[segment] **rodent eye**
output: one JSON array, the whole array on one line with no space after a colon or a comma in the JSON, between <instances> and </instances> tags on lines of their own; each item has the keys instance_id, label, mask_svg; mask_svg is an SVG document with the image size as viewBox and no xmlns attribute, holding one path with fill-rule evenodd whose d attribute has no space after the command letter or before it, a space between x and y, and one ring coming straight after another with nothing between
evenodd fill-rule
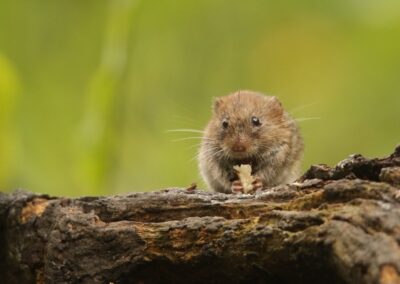
<instances>
[{"instance_id":1,"label":"rodent eye","mask_svg":"<svg viewBox=\"0 0 400 284\"><path fill-rule=\"evenodd\" d=\"M229 124L227 119L225 119L227 118L223 119L222 123L222 127L225 129L228 128Z\"/></svg>"},{"instance_id":2,"label":"rodent eye","mask_svg":"<svg viewBox=\"0 0 400 284\"><path fill-rule=\"evenodd\" d=\"M255 126L260 126L261 124L260 120L259 119L259 118L253 116L251 119L251 121L254 127Z\"/></svg>"}]
</instances>

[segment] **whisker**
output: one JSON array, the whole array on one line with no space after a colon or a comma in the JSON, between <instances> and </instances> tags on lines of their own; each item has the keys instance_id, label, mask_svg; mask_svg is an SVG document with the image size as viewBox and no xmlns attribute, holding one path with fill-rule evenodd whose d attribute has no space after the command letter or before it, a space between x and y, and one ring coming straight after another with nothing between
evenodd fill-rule
<instances>
[{"instance_id":1,"label":"whisker","mask_svg":"<svg viewBox=\"0 0 400 284\"><path fill-rule=\"evenodd\" d=\"M318 120L322 118L320 117L308 117L304 118L297 118L293 119L294 121L299 122L307 121L312 120ZM284 126L288 126L294 122L291 120L278 124L268 126L271 128L276 128Z\"/></svg>"},{"instance_id":2,"label":"whisker","mask_svg":"<svg viewBox=\"0 0 400 284\"><path fill-rule=\"evenodd\" d=\"M213 148L211 148L204 150L203 151L201 154L205 154L203 155L208 156L208 154L211 154L216 153L220 151L221 150L216 147ZM199 155L200 155L200 152L196 153Z\"/></svg>"},{"instance_id":3,"label":"whisker","mask_svg":"<svg viewBox=\"0 0 400 284\"><path fill-rule=\"evenodd\" d=\"M197 136L199 137L194 136L192 137L190 137L180 138L172 140L174 142L183 141L196 139L200 139L202 140L214 142L216 140L207 137L203 137Z\"/></svg>"},{"instance_id":4,"label":"whisker","mask_svg":"<svg viewBox=\"0 0 400 284\"><path fill-rule=\"evenodd\" d=\"M317 102L315 102L308 104L299 106L292 109L287 112L291 113L292 113L292 114L304 109L305 108L312 106L317 104Z\"/></svg>"},{"instance_id":5,"label":"whisker","mask_svg":"<svg viewBox=\"0 0 400 284\"><path fill-rule=\"evenodd\" d=\"M204 131L196 129L184 128L180 129L174 129L166 130L166 132L188 132L199 133L203 134L204 132Z\"/></svg>"},{"instance_id":6,"label":"whisker","mask_svg":"<svg viewBox=\"0 0 400 284\"><path fill-rule=\"evenodd\" d=\"M196 147L196 148L201 146L201 143L196 143L196 144L188 146L187 148L186 146L186 150L188 150L192 149Z\"/></svg>"},{"instance_id":7,"label":"whisker","mask_svg":"<svg viewBox=\"0 0 400 284\"><path fill-rule=\"evenodd\" d=\"M203 154L205 159L209 160L213 157L217 155L218 155L224 151L225 150L221 149L216 148L214 149L208 149L201 154ZM189 161L192 161L197 158L199 158L200 153L198 153Z\"/></svg>"},{"instance_id":8,"label":"whisker","mask_svg":"<svg viewBox=\"0 0 400 284\"><path fill-rule=\"evenodd\" d=\"M201 139L204 137L184 137L186 138L182 138L171 140L174 142L184 141L188 140L197 139Z\"/></svg>"},{"instance_id":9,"label":"whisker","mask_svg":"<svg viewBox=\"0 0 400 284\"><path fill-rule=\"evenodd\" d=\"M210 154L219 152L224 149L222 149L219 147L215 145L209 145L205 150L204 148L202 154L203 154L207 155L209 152ZM200 154L200 153L201 152L197 153Z\"/></svg>"},{"instance_id":10,"label":"whisker","mask_svg":"<svg viewBox=\"0 0 400 284\"><path fill-rule=\"evenodd\" d=\"M299 118L293 119L299 122L311 120L318 120L322 118L320 117L310 117L306 118Z\"/></svg>"}]
</instances>

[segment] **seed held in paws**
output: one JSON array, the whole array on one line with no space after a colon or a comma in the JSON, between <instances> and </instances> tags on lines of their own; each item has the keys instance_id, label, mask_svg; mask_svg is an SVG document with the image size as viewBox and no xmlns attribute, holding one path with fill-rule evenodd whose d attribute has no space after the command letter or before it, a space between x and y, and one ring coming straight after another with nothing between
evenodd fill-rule
<instances>
[{"instance_id":1,"label":"seed held in paws","mask_svg":"<svg viewBox=\"0 0 400 284\"><path fill-rule=\"evenodd\" d=\"M235 165L233 168L237 174L241 183L243 189L243 193L248 193L253 191L254 190L254 186L253 184L256 180L251 174L252 169L250 164L245 164L243 165Z\"/></svg>"}]
</instances>

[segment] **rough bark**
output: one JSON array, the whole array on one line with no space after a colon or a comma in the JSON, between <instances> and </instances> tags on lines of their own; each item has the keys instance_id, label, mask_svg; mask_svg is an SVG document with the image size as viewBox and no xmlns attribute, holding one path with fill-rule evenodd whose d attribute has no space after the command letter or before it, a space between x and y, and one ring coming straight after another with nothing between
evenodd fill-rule
<instances>
[{"instance_id":1,"label":"rough bark","mask_svg":"<svg viewBox=\"0 0 400 284\"><path fill-rule=\"evenodd\" d=\"M400 283L400 146L391 156L381 159L367 159L359 155L354 155L332 168L322 165L312 166L297 183L271 188L254 195L231 195L194 190L168 189L157 192L141 193L106 197L58 198L25 192L0 195L0 276L7 283L215 283Z\"/></svg>"}]
</instances>

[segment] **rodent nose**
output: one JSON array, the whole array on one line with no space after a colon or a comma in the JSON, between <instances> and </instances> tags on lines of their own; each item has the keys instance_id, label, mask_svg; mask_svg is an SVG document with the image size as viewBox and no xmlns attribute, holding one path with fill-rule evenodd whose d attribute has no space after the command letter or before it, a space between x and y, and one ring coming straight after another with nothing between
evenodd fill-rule
<instances>
[{"instance_id":1,"label":"rodent nose","mask_svg":"<svg viewBox=\"0 0 400 284\"><path fill-rule=\"evenodd\" d=\"M244 152L246 151L246 147L241 143L235 143L232 148L233 151L236 152Z\"/></svg>"}]
</instances>

